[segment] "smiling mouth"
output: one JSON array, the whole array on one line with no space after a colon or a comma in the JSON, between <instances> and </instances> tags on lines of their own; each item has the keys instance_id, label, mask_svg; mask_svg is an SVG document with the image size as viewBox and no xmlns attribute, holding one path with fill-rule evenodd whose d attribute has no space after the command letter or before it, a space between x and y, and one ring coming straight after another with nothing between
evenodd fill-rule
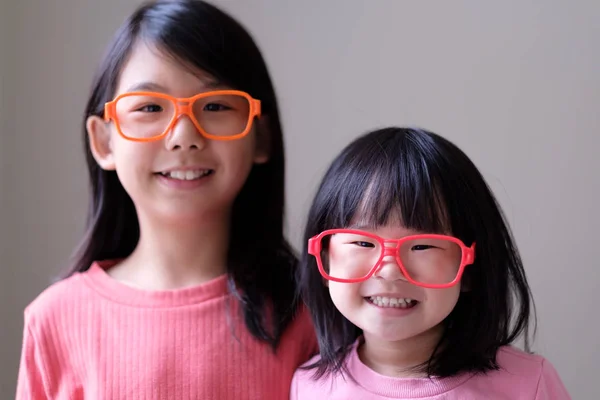
<instances>
[{"instance_id":1,"label":"smiling mouth","mask_svg":"<svg viewBox=\"0 0 600 400\"><path fill-rule=\"evenodd\" d=\"M380 296L371 296L369 297L365 297L365 300L376 306L384 308L396 308L407 309L415 307L419 302L413 299L407 298L399 298Z\"/></svg>"},{"instance_id":2,"label":"smiling mouth","mask_svg":"<svg viewBox=\"0 0 600 400\"><path fill-rule=\"evenodd\" d=\"M203 169L201 170L176 170L164 172L159 172L155 174L171 179L186 181L196 180L212 175L215 171L211 169Z\"/></svg>"}]
</instances>

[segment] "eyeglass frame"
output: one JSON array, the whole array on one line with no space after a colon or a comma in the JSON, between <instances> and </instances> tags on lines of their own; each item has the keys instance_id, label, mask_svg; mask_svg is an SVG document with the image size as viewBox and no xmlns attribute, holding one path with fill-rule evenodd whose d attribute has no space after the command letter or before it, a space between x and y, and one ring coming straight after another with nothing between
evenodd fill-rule
<instances>
[{"instance_id":1,"label":"eyeglass frame","mask_svg":"<svg viewBox=\"0 0 600 400\"><path fill-rule=\"evenodd\" d=\"M199 133L204 137L208 139L226 141L237 140L246 136L250 132L254 118L260 118L261 114L261 101L252 97L246 92L235 90L218 90L200 93L191 97L183 98L175 97L164 93L147 91L128 92L119 95L111 101L105 103L104 110L104 119L108 124L112 119L120 136L127 140L138 142L151 142L163 139L173 128L179 119L184 115L190 119ZM148 138L136 138L125 135L121 129L116 110L116 105L119 100L123 98L133 96L151 96L169 100L175 105L175 111L171 120L163 132L159 135ZM193 103L199 99L217 95L235 95L247 98L249 105L249 111L247 125L243 132L230 136L222 136L209 134L203 129L193 113Z\"/></svg>"},{"instance_id":2,"label":"eyeglass frame","mask_svg":"<svg viewBox=\"0 0 600 400\"><path fill-rule=\"evenodd\" d=\"M330 281L345 283L358 283L363 282L371 278L380 267L385 256L393 256L405 279L412 284L420 287L436 289L442 289L451 287L455 285L461 280L465 267L474 263L475 259L475 242L469 248L459 239L452 236L436 234L422 234L406 236L399 239L386 239L372 233L353 229L328 229L312 237L308 241L308 254L315 257L319 271L322 277ZM448 283L440 284L429 284L417 281L412 278L404 266L400 257L400 249L403 243L416 239L429 239L448 240L458 245L461 249L461 262L456 276L454 280ZM322 237L339 233L354 234L369 237L377 241L381 246L381 253L377 261L371 269L368 274L361 278L336 278L331 276L326 272L321 259L322 241ZM392 244L396 246L386 246L386 244Z\"/></svg>"}]
</instances>

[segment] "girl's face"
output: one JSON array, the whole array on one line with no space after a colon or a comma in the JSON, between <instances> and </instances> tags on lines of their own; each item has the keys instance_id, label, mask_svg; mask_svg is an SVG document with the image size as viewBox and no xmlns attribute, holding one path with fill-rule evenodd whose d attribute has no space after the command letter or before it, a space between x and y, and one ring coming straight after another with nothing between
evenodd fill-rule
<instances>
[{"instance_id":1,"label":"girl's face","mask_svg":"<svg viewBox=\"0 0 600 400\"><path fill-rule=\"evenodd\" d=\"M87 125L92 151L98 163L103 169L116 171L123 186L133 200L139 214L157 217L169 223L195 223L201 218L226 214L245 182L254 163L265 163L269 158L262 139L258 140L256 127L252 127L250 133L241 139L225 141L207 139L200 134L187 116L181 116L163 139L150 142L137 142L125 139L117 131L114 122L106 123L96 116L88 118ZM164 93L179 98L190 97L203 92L228 88L222 86L211 77L201 71L195 71L181 64L157 50L140 42L133 50L121 73L115 96L132 91L148 91ZM147 106L141 112L156 112L155 106ZM141 118L149 118L146 113Z\"/></svg>"},{"instance_id":2,"label":"girl's face","mask_svg":"<svg viewBox=\"0 0 600 400\"><path fill-rule=\"evenodd\" d=\"M413 285L406 280L393 256L386 256L373 276L364 282L356 283L343 283L332 281L327 281L331 298L337 309L350 321L363 330L365 337L387 342L395 342L418 337L437 337L435 333L444 319L448 316L457 303L461 289L460 284L444 289L431 289ZM399 239L406 236L422 233L409 230L397 224L389 224L383 227L368 231L386 239ZM360 267L352 265L335 265L340 262L354 263L357 257L347 257L331 254L329 262L330 268L342 269ZM448 254L445 256L460 260L460 248L457 254Z\"/></svg>"}]
</instances>

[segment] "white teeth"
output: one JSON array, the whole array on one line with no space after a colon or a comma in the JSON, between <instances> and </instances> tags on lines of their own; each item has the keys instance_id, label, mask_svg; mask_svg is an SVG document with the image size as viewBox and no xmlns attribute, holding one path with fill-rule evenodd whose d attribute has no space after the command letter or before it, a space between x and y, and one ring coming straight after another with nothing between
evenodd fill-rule
<instances>
[{"instance_id":1,"label":"white teeth","mask_svg":"<svg viewBox=\"0 0 600 400\"><path fill-rule=\"evenodd\" d=\"M404 308L409 307L415 300L408 298L393 298L382 296L372 296L368 299L374 304L380 307Z\"/></svg>"},{"instance_id":2,"label":"white teeth","mask_svg":"<svg viewBox=\"0 0 600 400\"><path fill-rule=\"evenodd\" d=\"M188 170L184 171L180 170L174 170L166 173L162 173L162 175L169 177L173 179L182 180L192 180L200 178L209 174L212 170Z\"/></svg>"}]
</instances>

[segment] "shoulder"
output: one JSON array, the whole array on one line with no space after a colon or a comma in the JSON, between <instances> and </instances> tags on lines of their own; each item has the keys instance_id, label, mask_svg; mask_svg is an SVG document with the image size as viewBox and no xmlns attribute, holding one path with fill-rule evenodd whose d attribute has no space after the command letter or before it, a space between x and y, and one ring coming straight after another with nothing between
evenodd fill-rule
<instances>
[{"instance_id":1,"label":"shoulder","mask_svg":"<svg viewBox=\"0 0 600 400\"><path fill-rule=\"evenodd\" d=\"M329 373L317 378L315 374L317 369L311 367L321 359L321 355L315 355L297 369L292 380L290 392L290 400L310 400L326 398L330 400L346 399L351 398L364 398L367 394L355 381L353 377L349 376L346 372Z\"/></svg>"},{"instance_id":2,"label":"shoulder","mask_svg":"<svg viewBox=\"0 0 600 400\"><path fill-rule=\"evenodd\" d=\"M513 346L504 346L499 349L497 355L497 361L501 368L502 369L508 372L514 373L538 375L542 369L543 365L546 360L543 356L535 354L527 353Z\"/></svg>"},{"instance_id":3,"label":"shoulder","mask_svg":"<svg viewBox=\"0 0 600 400\"><path fill-rule=\"evenodd\" d=\"M322 357L318 354L313 356L300 366L300 367L296 372L297 375L302 378L311 377L311 380L314 373L315 369L308 368L312 365L313 365L318 362L321 358Z\"/></svg>"},{"instance_id":4,"label":"shoulder","mask_svg":"<svg viewBox=\"0 0 600 400\"><path fill-rule=\"evenodd\" d=\"M91 295L90 291L82 277L83 273L77 273L67 278L52 284L40 293L24 310L25 324L28 329L42 328L53 323L56 319L61 317L66 311L78 305L85 304L86 298Z\"/></svg>"},{"instance_id":5,"label":"shoulder","mask_svg":"<svg viewBox=\"0 0 600 400\"><path fill-rule=\"evenodd\" d=\"M505 346L500 348L497 354L497 361L500 367L500 370L511 375L521 376L535 380L544 374L548 372L549 369L554 369L550 361L541 355L528 353L512 346Z\"/></svg>"},{"instance_id":6,"label":"shoulder","mask_svg":"<svg viewBox=\"0 0 600 400\"><path fill-rule=\"evenodd\" d=\"M292 379L290 394L290 400L294 400L315 399L327 392L326 388L332 384L332 377L323 377L317 380L314 376L316 369L308 368L320 359L320 355L315 355L299 367L295 372Z\"/></svg>"},{"instance_id":7,"label":"shoulder","mask_svg":"<svg viewBox=\"0 0 600 400\"><path fill-rule=\"evenodd\" d=\"M81 274L76 274L70 277L52 284L44 290L24 309L24 326L23 330L21 363L19 375L19 387L23 388L29 385L44 387L55 384L57 377L69 369L70 362L64 360L68 360L74 346L78 345L82 329L78 328L90 326L84 320L87 308L90 302L86 295L86 285L81 278Z\"/></svg>"},{"instance_id":8,"label":"shoulder","mask_svg":"<svg viewBox=\"0 0 600 400\"><path fill-rule=\"evenodd\" d=\"M499 350L497 359L502 371L519 384L534 388L536 395L535 399L543 400L548 399L564 400L571 399L555 367L548 359L541 355L527 353L512 346L505 346Z\"/></svg>"},{"instance_id":9,"label":"shoulder","mask_svg":"<svg viewBox=\"0 0 600 400\"><path fill-rule=\"evenodd\" d=\"M506 346L499 349L497 354L498 370L489 372L484 375L476 375L468 381L467 387L476 392L501 395L509 395L515 399L548 400L569 400L570 398L556 370L550 361L541 355L530 354L511 346Z\"/></svg>"}]
</instances>

